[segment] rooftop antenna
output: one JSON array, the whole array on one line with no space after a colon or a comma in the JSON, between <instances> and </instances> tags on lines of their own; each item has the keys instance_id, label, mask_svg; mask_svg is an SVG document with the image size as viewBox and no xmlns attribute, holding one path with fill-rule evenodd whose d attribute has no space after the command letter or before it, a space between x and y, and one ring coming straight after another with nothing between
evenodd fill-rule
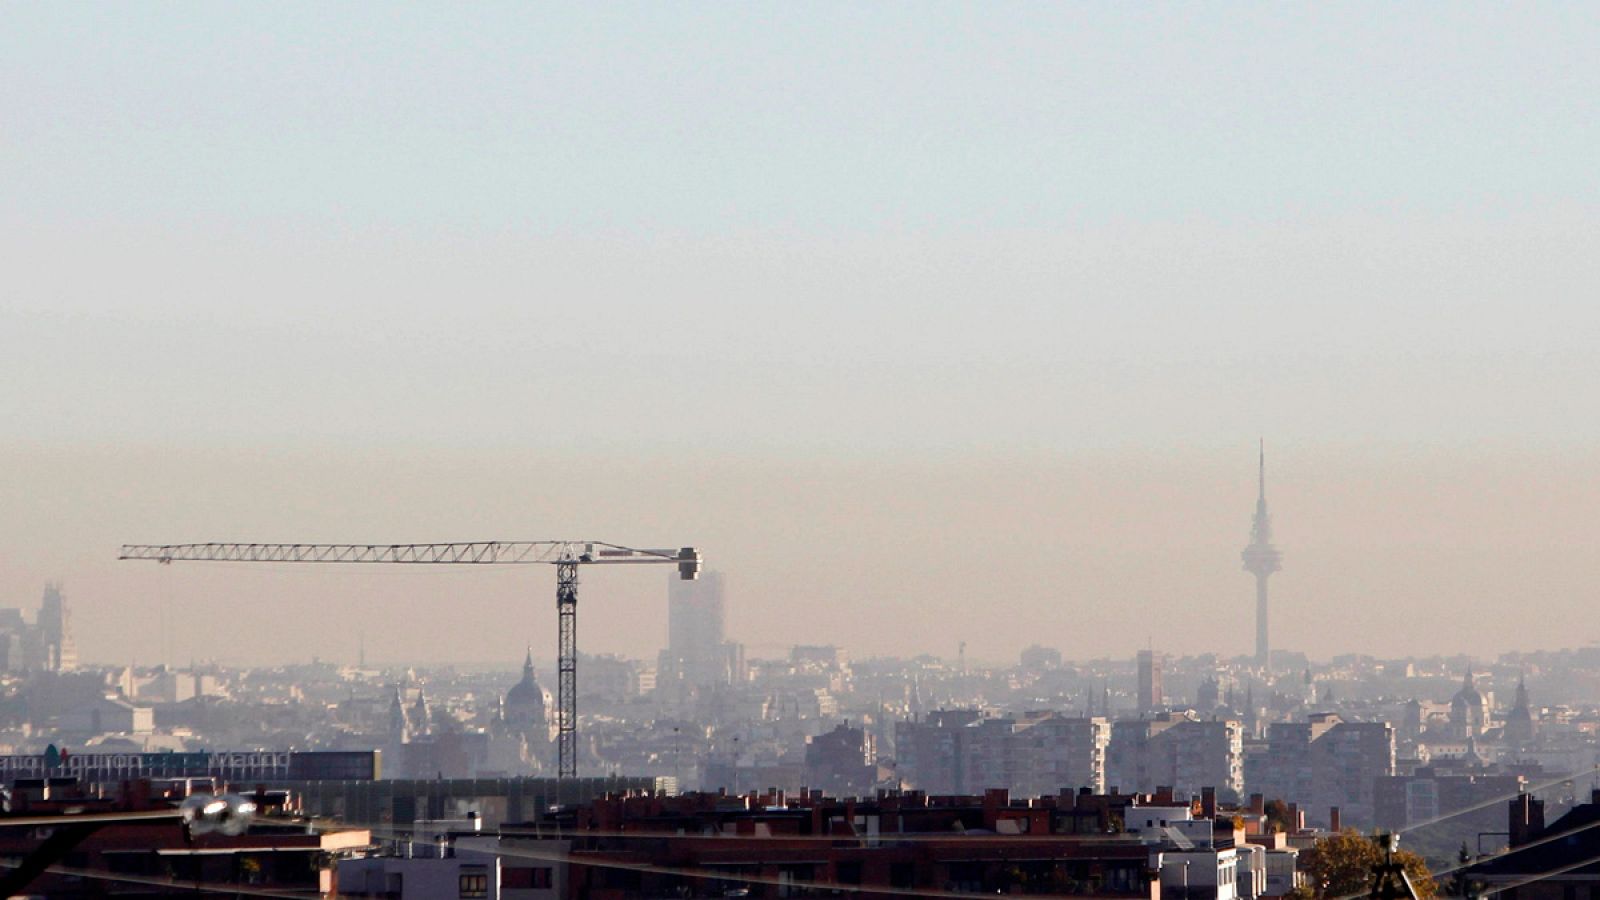
<instances>
[{"instance_id":1,"label":"rooftop antenna","mask_svg":"<svg viewBox=\"0 0 1600 900\"><path fill-rule=\"evenodd\" d=\"M164 669L169 661L170 645L168 617L170 601L169 592L163 591L158 621L160 647L159 662Z\"/></svg>"},{"instance_id":2,"label":"rooftop antenna","mask_svg":"<svg viewBox=\"0 0 1600 900\"><path fill-rule=\"evenodd\" d=\"M1399 835L1394 833L1379 833L1372 838L1383 854L1383 859L1372 867L1373 882L1366 896L1372 900L1416 900L1417 894L1402 864L1395 861L1394 854L1398 849Z\"/></svg>"}]
</instances>

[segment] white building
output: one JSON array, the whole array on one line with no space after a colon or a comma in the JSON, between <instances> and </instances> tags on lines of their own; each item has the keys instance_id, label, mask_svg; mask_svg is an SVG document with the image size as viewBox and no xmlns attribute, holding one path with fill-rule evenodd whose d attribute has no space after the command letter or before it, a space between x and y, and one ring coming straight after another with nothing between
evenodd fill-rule
<instances>
[{"instance_id":1,"label":"white building","mask_svg":"<svg viewBox=\"0 0 1600 900\"><path fill-rule=\"evenodd\" d=\"M1206 819L1194 819L1191 806L1186 804L1171 806L1129 806L1125 813L1125 830L1140 837L1145 843L1177 845L1181 850L1191 846L1210 847L1214 841L1213 821Z\"/></svg>"},{"instance_id":2,"label":"white building","mask_svg":"<svg viewBox=\"0 0 1600 900\"><path fill-rule=\"evenodd\" d=\"M1265 897L1283 897L1306 882L1306 877L1298 868L1298 850L1284 847L1266 849L1266 876Z\"/></svg>"},{"instance_id":3,"label":"white building","mask_svg":"<svg viewBox=\"0 0 1600 900\"><path fill-rule=\"evenodd\" d=\"M1232 847L1222 849L1197 847L1192 849L1166 849L1152 854L1153 865L1159 870L1162 900L1240 900L1239 885L1239 849Z\"/></svg>"},{"instance_id":4,"label":"white building","mask_svg":"<svg viewBox=\"0 0 1600 900\"><path fill-rule=\"evenodd\" d=\"M1158 871L1163 900L1257 900L1267 881L1267 862L1264 848L1249 845L1233 846L1231 836L1226 847L1218 847L1212 819L1195 819L1190 805L1170 806L1131 806L1125 812L1125 828L1153 846L1150 865Z\"/></svg>"}]
</instances>

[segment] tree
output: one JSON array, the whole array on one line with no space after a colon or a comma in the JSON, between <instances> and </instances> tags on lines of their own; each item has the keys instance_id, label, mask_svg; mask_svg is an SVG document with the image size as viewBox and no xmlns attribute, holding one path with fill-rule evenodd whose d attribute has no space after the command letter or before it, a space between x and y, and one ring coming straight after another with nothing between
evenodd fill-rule
<instances>
[{"instance_id":1,"label":"tree","mask_svg":"<svg viewBox=\"0 0 1600 900\"><path fill-rule=\"evenodd\" d=\"M1307 876L1312 894L1322 900L1353 895L1365 895L1371 887L1373 867L1383 861L1384 853L1376 842L1354 830L1348 829L1338 834L1320 839L1302 855L1301 867ZM1394 853L1395 861L1401 864L1420 900L1431 900L1436 894L1436 885L1422 857L1409 851L1400 850Z\"/></svg>"},{"instance_id":2,"label":"tree","mask_svg":"<svg viewBox=\"0 0 1600 900\"><path fill-rule=\"evenodd\" d=\"M1294 830L1294 824L1290 820L1288 803L1280 799L1271 799L1265 802L1263 810L1271 832L1288 832Z\"/></svg>"}]
</instances>

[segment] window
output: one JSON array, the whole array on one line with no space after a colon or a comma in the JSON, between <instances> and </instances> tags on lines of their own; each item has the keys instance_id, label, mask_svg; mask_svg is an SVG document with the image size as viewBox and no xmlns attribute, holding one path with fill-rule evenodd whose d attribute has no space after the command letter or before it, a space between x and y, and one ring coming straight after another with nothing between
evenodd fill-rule
<instances>
[{"instance_id":1,"label":"window","mask_svg":"<svg viewBox=\"0 0 1600 900\"><path fill-rule=\"evenodd\" d=\"M464 871L459 877L459 897L465 900L481 900L488 897L488 877L485 871Z\"/></svg>"},{"instance_id":2,"label":"window","mask_svg":"<svg viewBox=\"0 0 1600 900\"><path fill-rule=\"evenodd\" d=\"M862 881L862 863L858 861L836 862L835 871L835 879L839 884L854 885L860 885Z\"/></svg>"},{"instance_id":3,"label":"window","mask_svg":"<svg viewBox=\"0 0 1600 900\"><path fill-rule=\"evenodd\" d=\"M504 889L540 889L547 890L552 887L552 869L548 867L504 867L501 873L501 884Z\"/></svg>"}]
</instances>

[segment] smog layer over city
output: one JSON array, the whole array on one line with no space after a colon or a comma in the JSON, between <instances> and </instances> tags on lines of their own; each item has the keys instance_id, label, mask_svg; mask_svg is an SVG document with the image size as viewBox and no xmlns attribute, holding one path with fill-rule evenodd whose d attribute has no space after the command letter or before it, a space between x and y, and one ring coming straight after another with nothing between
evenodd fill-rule
<instances>
[{"instance_id":1,"label":"smog layer over city","mask_svg":"<svg viewBox=\"0 0 1600 900\"><path fill-rule=\"evenodd\" d=\"M1600 899L1600 354L1600 8L1586 4L444 3L8 4L0 37L0 897L315 897L636 900L1003 894L1131 900Z\"/></svg>"}]
</instances>

